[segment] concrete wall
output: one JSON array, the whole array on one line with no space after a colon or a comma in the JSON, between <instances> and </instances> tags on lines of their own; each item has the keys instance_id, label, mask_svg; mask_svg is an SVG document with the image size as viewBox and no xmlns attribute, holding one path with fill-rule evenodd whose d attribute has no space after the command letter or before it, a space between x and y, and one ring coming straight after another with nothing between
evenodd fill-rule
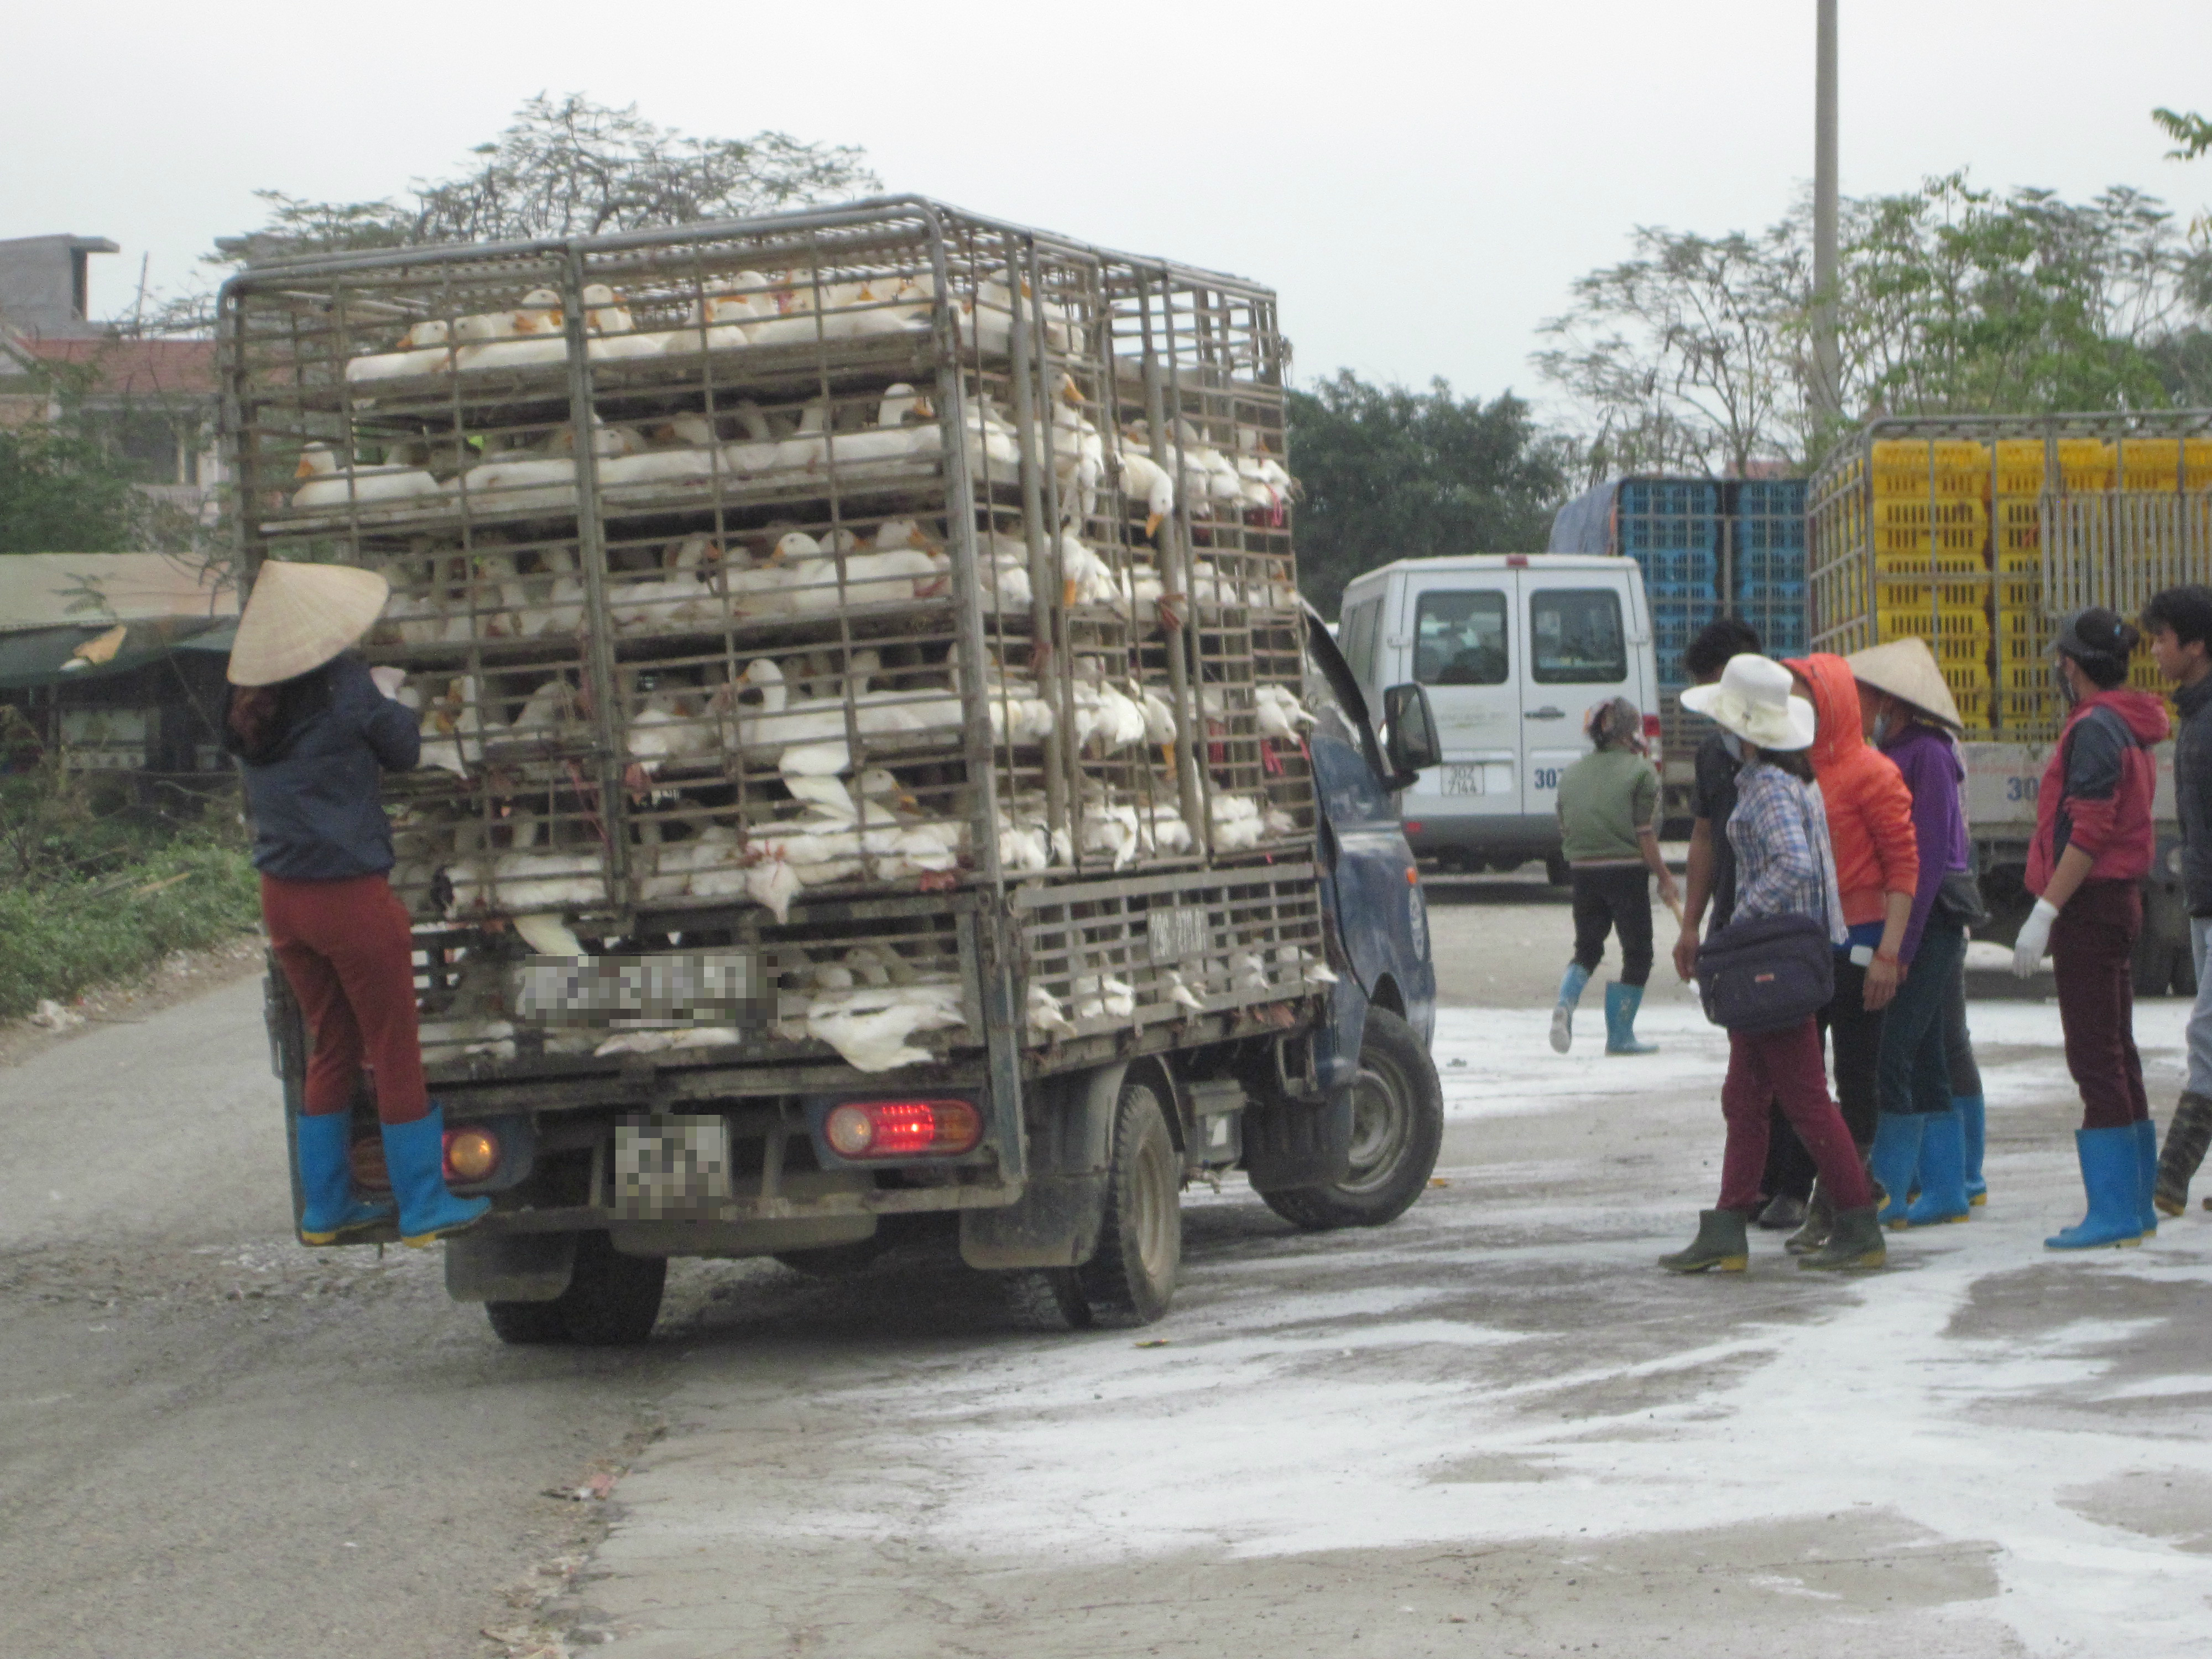
<instances>
[{"instance_id":1,"label":"concrete wall","mask_svg":"<svg viewBox=\"0 0 2212 1659\"><path fill-rule=\"evenodd\" d=\"M17 330L50 338L98 337L107 331L88 319L89 309L88 264L90 254L117 252L117 244L102 238L55 234L0 240L0 321Z\"/></svg>"}]
</instances>

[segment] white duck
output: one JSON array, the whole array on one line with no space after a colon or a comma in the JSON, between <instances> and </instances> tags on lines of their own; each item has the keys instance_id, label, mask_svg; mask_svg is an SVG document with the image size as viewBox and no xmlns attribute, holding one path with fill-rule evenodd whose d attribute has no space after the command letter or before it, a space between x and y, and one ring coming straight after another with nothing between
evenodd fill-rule
<instances>
[{"instance_id":1,"label":"white duck","mask_svg":"<svg viewBox=\"0 0 2212 1659\"><path fill-rule=\"evenodd\" d=\"M615 489L646 484L696 488L712 483L722 454L718 434L709 418L696 413L683 413L645 428L646 447L637 453L616 456L602 461L599 470L602 485Z\"/></svg>"},{"instance_id":2,"label":"white duck","mask_svg":"<svg viewBox=\"0 0 2212 1659\"><path fill-rule=\"evenodd\" d=\"M444 319L426 319L413 323L402 335L394 351L355 356L348 362L344 376L349 384L448 372L454 367L449 324Z\"/></svg>"},{"instance_id":3,"label":"white duck","mask_svg":"<svg viewBox=\"0 0 2212 1659\"><path fill-rule=\"evenodd\" d=\"M439 483L428 471L412 465L354 465L342 471L331 445L316 441L303 447L294 476L301 482L290 498L295 511L393 503L438 494Z\"/></svg>"},{"instance_id":4,"label":"white duck","mask_svg":"<svg viewBox=\"0 0 2212 1659\"><path fill-rule=\"evenodd\" d=\"M830 446L839 471L897 465L937 451L940 447L933 423L936 416L929 400L904 382L890 385L878 404L874 426L866 431L835 435Z\"/></svg>"},{"instance_id":5,"label":"white duck","mask_svg":"<svg viewBox=\"0 0 2212 1659\"><path fill-rule=\"evenodd\" d=\"M848 1064L863 1072L876 1073L931 1060L934 1057L927 1050L911 1046L907 1040L919 1031L964 1026L961 988L956 984L888 984L857 985L849 990L823 993L811 1002L805 1019L807 1035L832 1047Z\"/></svg>"},{"instance_id":6,"label":"white duck","mask_svg":"<svg viewBox=\"0 0 2212 1659\"><path fill-rule=\"evenodd\" d=\"M695 534L671 543L662 551L659 576L609 586L608 613L617 633L632 633L675 629L700 618L714 608L714 589L701 574L702 567L720 561L722 549L711 538Z\"/></svg>"},{"instance_id":7,"label":"white duck","mask_svg":"<svg viewBox=\"0 0 2212 1659\"><path fill-rule=\"evenodd\" d=\"M459 317L453 331L462 343L455 352L455 368L462 373L562 362L567 359L565 322L559 295L551 289L541 289L526 293L517 309Z\"/></svg>"},{"instance_id":8,"label":"white duck","mask_svg":"<svg viewBox=\"0 0 2212 1659\"><path fill-rule=\"evenodd\" d=\"M660 355L664 345L663 336L637 332L630 311L613 289L605 284L594 283L585 286L581 295L586 308L587 356L595 360L615 360Z\"/></svg>"},{"instance_id":9,"label":"white duck","mask_svg":"<svg viewBox=\"0 0 2212 1659\"><path fill-rule=\"evenodd\" d=\"M769 280L757 270L741 270L719 280L720 291L701 295L690 307L684 327L659 337L663 353L716 351L742 348L752 343L752 325L777 314L775 306L768 296Z\"/></svg>"},{"instance_id":10,"label":"white duck","mask_svg":"<svg viewBox=\"0 0 2212 1659\"><path fill-rule=\"evenodd\" d=\"M588 586L578 571L577 554L568 544L556 543L540 549L538 554L538 574L525 580L526 605L519 617L519 631L526 636L574 635L580 629L587 606Z\"/></svg>"},{"instance_id":11,"label":"white duck","mask_svg":"<svg viewBox=\"0 0 2212 1659\"><path fill-rule=\"evenodd\" d=\"M1279 738L1294 742L1303 731L1315 725L1315 718L1286 687L1270 683L1255 686L1255 702L1259 734L1264 738Z\"/></svg>"}]
</instances>

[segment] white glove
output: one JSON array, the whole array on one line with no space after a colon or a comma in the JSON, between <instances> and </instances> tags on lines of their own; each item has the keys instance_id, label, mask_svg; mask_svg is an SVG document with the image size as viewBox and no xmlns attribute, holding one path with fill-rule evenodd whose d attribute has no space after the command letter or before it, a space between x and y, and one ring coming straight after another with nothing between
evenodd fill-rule
<instances>
[{"instance_id":1,"label":"white glove","mask_svg":"<svg viewBox=\"0 0 2212 1659\"><path fill-rule=\"evenodd\" d=\"M2059 914L2058 908L2039 897L2029 916L2021 927L2014 953L2013 973L2024 980L2034 974L2045 954L2052 924Z\"/></svg>"},{"instance_id":2,"label":"white glove","mask_svg":"<svg viewBox=\"0 0 2212 1659\"><path fill-rule=\"evenodd\" d=\"M406 670L401 667L386 665L373 667L369 671L372 680L385 697L395 700L407 677Z\"/></svg>"}]
</instances>

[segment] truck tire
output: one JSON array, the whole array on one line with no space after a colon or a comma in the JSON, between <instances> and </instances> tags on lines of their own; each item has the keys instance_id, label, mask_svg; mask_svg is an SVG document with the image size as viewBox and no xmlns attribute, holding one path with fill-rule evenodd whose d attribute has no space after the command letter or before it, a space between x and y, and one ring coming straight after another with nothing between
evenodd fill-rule
<instances>
[{"instance_id":1,"label":"truck tire","mask_svg":"<svg viewBox=\"0 0 2212 1659\"><path fill-rule=\"evenodd\" d=\"M667 1264L665 1257L635 1257L617 1252L605 1231L577 1234L574 1269L569 1286L558 1297L545 1302L487 1302L485 1310L495 1334L504 1342L520 1345L563 1341L581 1346L631 1346L646 1341L657 1318L664 1292Z\"/></svg>"},{"instance_id":2,"label":"truck tire","mask_svg":"<svg viewBox=\"0 0 2212 1659\"><path fill-rule=\"evenodd\" d=\"M1073 1268L1013 1270L1001 1274L1010 1314L1019 1328L1048 1333L1088 1328L1094 1323L1091 1310Z\"/></svg>"},{"instance_id":3,"label":"truck tire","mask_svg":"<svg viewBox=\"0 0 2212 1659\"><path fill-rule=\"evenodd\" d=\"M1380 1007L1368 1010L1353 1096L1353 1127L1350 1170L1340 1181L1325 1185L1265 1192L1262 1200L1280 1217L1310 1231L1387 1224L1405 1212L1425 1189L1440 1151L1443 1121L1441 1088L1431 1056L1411 1026L1399 1016Z\"/></svg>"},{"instance_id":4,"label":"truck tire","mask_svg":"<svg viewBox=\"0 0 2212 1659\"><path fill-rule=\"evenodd\" d=\"M881 1236L853 1243L775 1253L774 1259L784 1267L809 1277L828 1279L848 1279L864 1271L889 1249L890 1242Z\"/></svg>"},{"instance_id":5,"label":"truck tire","mask_svg":"<svg viewBox=\"0 0 2212 1659\"><path fill-rule=\"evenodd\" d=\"M1163 1106L1150 1084L1133 1080L1124 1086L1116 1106L1105 1207L1097 1251L1090 1261L1074 1269L1072 1277L1089 1319L1070 1317L1070 1324L1142 1325L1155 1322L1167 1311L1181 1265L1182 1227L1179 1204L1182 1160L1170 1134Z\"/></svg>"}]
</instances>

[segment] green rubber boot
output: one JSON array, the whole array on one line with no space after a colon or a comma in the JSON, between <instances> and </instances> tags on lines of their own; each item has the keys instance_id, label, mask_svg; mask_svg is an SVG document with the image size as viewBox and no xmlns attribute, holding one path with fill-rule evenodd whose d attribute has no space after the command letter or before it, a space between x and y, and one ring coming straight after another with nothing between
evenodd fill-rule
<instances>
[{"instance_id":1,"label":"green rubber boot","mask_svg":"<svg viewBox=\"0 0 2212 1659\"><path fill-rule=\"evenodd\" d=\"M1834 1271L1875 1269L1886 1266L1886 1243L1881 1226L1872 1206L1836 1212L1829 1236L1821 1248L1800 1256L1797 1264L1802 1269Z\"/></svg>"},{"instance_id":2,"label":"green rubber boot","mask_svg":"<svg viewBox=\"0 0 2212 1659\"><path fill-rule=\"evenodd\" d=\"M1748 1252L1746 1218L1741 1212L1727 1210L1701 1210L1697 1237L1687 1249L1658 1258L1658 1265L1668 1271L1682 1273L1698 1273L1716 1268L1724 1272L1742 1272L1747 1267Z\"/></svg>"}]
</instances>

